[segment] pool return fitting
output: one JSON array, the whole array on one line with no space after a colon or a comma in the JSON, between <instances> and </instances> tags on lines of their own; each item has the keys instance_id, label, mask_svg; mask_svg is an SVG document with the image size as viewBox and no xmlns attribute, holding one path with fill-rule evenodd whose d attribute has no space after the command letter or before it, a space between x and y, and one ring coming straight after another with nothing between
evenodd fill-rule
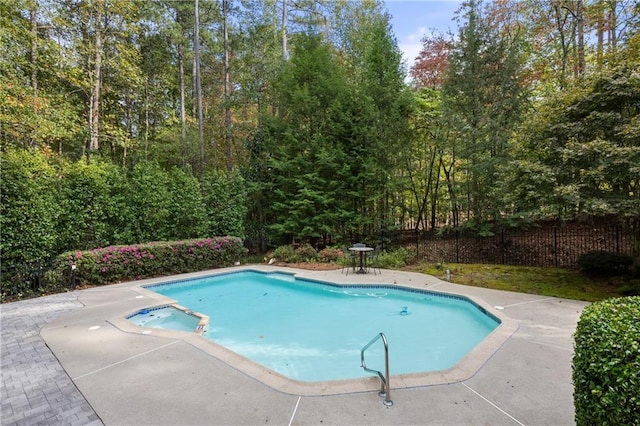
<instances>
[{"instance_id":1,"label":"pool return fitting","mask_svg":"<svg viewBox=\"0 0 640 426\"><path fill-rule=\"evenodd\" d=\"M362 348L361 353L361 367L366 371L372 373L377 374L381 380L382 386L378 395L386 399L382 402L387 406L392 406L393 404L390 395L389 372L389 366L388 343L385 334L381 332L373 338L369 343ZM379 339L382 340L384 346L385 360L385 374L383 375L380 371L367 368L364 356L364 352Z\"/></svg>"}]
</instances>

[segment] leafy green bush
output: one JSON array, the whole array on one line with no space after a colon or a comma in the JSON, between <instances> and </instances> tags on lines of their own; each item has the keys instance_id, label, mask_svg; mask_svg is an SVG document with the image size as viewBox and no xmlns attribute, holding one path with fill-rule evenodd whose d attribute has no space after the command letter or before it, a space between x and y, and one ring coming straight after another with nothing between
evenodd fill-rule
<instances>
[{"instance_id":1,"label":"leafy green bush","mask_svg":"<svg viewBox=\"0 0 640 426\"><path fill-rule=\"evenodd\" d=\"M314 261L317 256L317 252L309 243L305 243L298 246L295 250L296 258L302 262L307 262Z\"/></svg>"},{"instance_id":2,"label":"leafy green bush","mask_svg":"<svg viewBox=\"0 0 640 426\"><path fill-rule=\"evenodd\" d=\"M171 202L170 181L168 175L156 162L141 161L134 166L129 181L129 192L126 199L127 205L135 220L126 225L129 232L133 237L133 242L155 241L164 241L174 239L170 229Z\"/></svg>"},{"instance_id":3,"label":"leafy green bush","mask_svg":"<svg viewBox=\"0 0 640 426\"><path fill-rule=\"evenodd\" d=\"M58 222L57 230L58 234L58 253L72 248L81 249L87 249L107 244L112 241L109 237L109 223L108 218L115 207L114 200L110 195L111 176L117 167L107 163L91 159L91 161L61 162L60 198L61 212Z\"/></svg>"},{"instance_id":4,"label":"leafy green bush","mask_svg":"<svg viewBox=\"0 0 640 426\"><path fill-rule=\"evenodd\" d=\"M128 200L132 192L130 175L121 167L112 166L107 169L107 180L109 183L109 191L108 196L110 203L107 213L106 221L108 225L109 242L102 245L116 245L131 244L144 241L138 241L137 228L136 223L140 220L137 214L136 206ZM78 249L82 249L82 247L66 246L62 251ZM178 237L173 237L169 239L174 241ZM159 237L153 239L159 241Z\"/></svg>"},{"instance_id":5,"label":"leafy green bush","mask_svg":"<svg viewBox=\"0 0 640 426\"><path fill-rule=\"evenodd\" d=\"M607 300L590 305L584 309L578 323L575 335L575 353L573 359L573 372L575 419L577 425L640 425L640 296Z\"/></svg>"},{"instance_id":6,"label":"leafy green bush","mask_svg":"<svg viewBox=\"0 0 640 426\"><path fill-rule=\"evenodd\" d=\"M208 235L229 235L242 236L233 232L226 232L210 233L209 228L210 220L207 210L205 206L199 181L195 176L178 168L174 168L169 171L169 189L171 196L168 222L170 226L169 232L171 235L172 239L184 239L199 238Z\"/></svg>"},{"instance_id":7,"label":"leafy green bush","mask_svg":"<svg viewBox=\"0 0 640 426\"><path fill-rule=\"evenodd\" d=\"M583 254L578 258L577 262L581 269L586 273L607 274L625 274L629 272L633 262L633 258L629 255L621 253L617 253L604 251L590 251Z\"/></svg>"},{"instance_id":8,"label":"leafy green bush","mask_svg":"<svg viewBox=\"0 0 640 426\"><path fill-rule=\"evenodd\" d=\"M244 222L247 212L247 184L239 173L235 172L228 174L222 171L214 170L207 173L203 186L203 190L205 195L203 200L209 219L209 224L208 235L235 235L241 237L245 237L245 227Z\"/></svg>"},{"instance_id":9,"label":"leafy green bush","mask_svg":"<svg viewBox=\"0 0 640 426\"><path fill-rule=\"evenodd\" d=\"M55 247L57 243L56 225L60 210L57 191L58 181L55 169L49 164L45 155L35 150L18 150L11 149L2 153L0 164L0 174L2 178L2 189L0 193L0 251L2 255L2 278L3 286L14 268L23 269L29 265L51 258L56 254Z\"/></svg>"},{"instance_id":10,"label":"leafy green bush","mask_svg":"<svg viewBox=\"0 0 640 426\"><path fill-rule=\"evenodd\" d=\"M272 257L281 262L294 263L299 261L298 253L297 255L294 245L284 245L276 248L273 252Z\"/></svg>"},{"instance_id":11,"label":"leafy green bush","mask_svg":"<svg viewBox=\"0 0 640 426\"><path fill-rule=\"evenodd\" d=\"M409 257L409 253L406 249L402 247L394 251L389 252L383 251L379 254L375 262L377 267L388 269L398 269L404 267L408 263Z\"/></svg>"},{"instance_id":12,"label":"leafy green bush","mask_svg":"<svg viewBox=\"0 0 640 426\"><path fill-rule=\"evenodd\" d=\"M173 242L162 242L123 246L112 246L84 251L67 252L56 258L56 268L46 276L50 279L63 281L59 282L52 281L47 282L48 288L68 286L71 281L71 263L76 265L75 280L76 285L99 285L164 275L192 272L229 266L242 259L246 253L242 241L235 237L219 237Z\"/></svg>"}]
</instances>

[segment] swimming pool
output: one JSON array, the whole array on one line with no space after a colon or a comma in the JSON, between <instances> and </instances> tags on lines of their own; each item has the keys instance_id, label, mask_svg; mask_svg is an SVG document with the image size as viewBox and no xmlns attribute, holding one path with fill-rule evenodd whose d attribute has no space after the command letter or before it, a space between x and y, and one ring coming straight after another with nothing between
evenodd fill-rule
<instances>
[{"instance_id":1,"label":"swimming pool","mask_svg":"<svg viewBox=\"0 0 640 426\"><path fill-rule=\"evenodd\" d=\"M177 301L191 310L203 313L209 317L209 326L206 338L293 380L313 382L371 376L360 367L360 351L377 333L384 332L389 342L391 371L392 375L445 370L451 368L501 323L496 317L465 297L382 284L348 286L298 278L286 273L267 273L247 270L145 287ZM374 345L367 353L367 366L381 371L384 360L381 345Z\"/></svg>"}]
</instances>

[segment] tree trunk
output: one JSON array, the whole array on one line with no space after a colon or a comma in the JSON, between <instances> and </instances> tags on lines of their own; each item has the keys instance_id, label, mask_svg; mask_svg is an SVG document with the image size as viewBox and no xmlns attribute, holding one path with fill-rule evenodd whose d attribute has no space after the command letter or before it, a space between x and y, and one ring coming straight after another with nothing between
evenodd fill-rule
<instances>
[{"instance_id":1,"label":"tree trunk","mask_svg":"<svg viewBox=\"0 0 640 426\"><path fill-rule=\"evenodd\" d=\"M144 147L145 159L148 155L149 146L150 126L150 105L149 84L148 80L145 89L145 99L144 108L145 114L144 125L145 129L144 134ZM131 129L129 137L133 138L133 129Z\"/></svg>"},{"instance_id":2,"label":"tree trunk","mask_svg":"<svg viewBox=\"0 0 640 426\"><path fill-rule=\"evenodd\" d=\"M179 42L177 47L178 51L178 65L179 73L180 95L180 111L181 133L181 140L184 145L186 138L186 108L185 103L186 99L185 90L184 63L184 54L183 49L182 42ZM186 149L185 151L185 158L186 156Z\"/></svg>"},{"instance_id":3,"label":"tree trunk","mask_svg":"<svg viewBox=\"0 0 640 426\"><path fill-rule=\"evenodd\" d=\"M553 9L555 17L556 27L560 40L561 52L561 64L559 81L560 89L564 89L566 84L566 72L569 53L566 39L565 28L567 20L566 13L564 13L562 5L558 2L553 2Z\"/></svg>"},{"instance_id":4,"label":"tree trunk","mask_svg":"<svg viewBox=\"0 0 640 426\"><path fill-rule=\"evenodd\" d=\"M446 168L442 155L440 157L440 162L442 169L445 173L445 177L450 199L453 224L453 228L457 228L459 224L459 212L457 200L454 187L453 177L451 172L454 166L454 162L452 162L449 169Z\"/></svg>"},{"instance_id":5,"label":"tree trunk","mask_svg":"<svg viewBox=\"0 0 640 426\"><path fill-rule=\"evenodd\" d=\"M438 169L438 173L436 176L436 180L434 188L433 188L431 204L431 212L430 229L435 229L437 220L438 193L440 181L440 175Z\"/></svg>"},{"instance_id":6,"label":"tree trunk","mask_svg":"<svg viewBox=\"0 0 640 426\"><path fill-rule=\"evenodd\" d=\"M584 28L585 14L582 0L578 0L576 6L577 32L577 63L576 74L579 76L583 75L585 70L585 51Z\"/></svg>"},{"instance_id":7,"label":"tree trunk","mask_svg":"<svg viewBox=\"0 0 640 426\"><path fill-rule=\"evenodd\" d=\"M198 113L197 110L197 99L196 88L197 84L196 59L194 52L192 63L192 73L191 80L192 78L191 89L191 94L192 102L191 115L192 119L196 119ZM195 52L195 46L194 49Z\"/></svg>"},{"instance_id":8,"label":"tree trunk","mask_svg":"<svg viewBox=\"0 0 640 426\"><path fill-rule=\"evenodd\" d=\"M405 152L404 158L406 170L408 174L411 186L411 190L413 197L416 203L416 207L418 208L418 213L414 227L414 230L418 231L422 218L423 207L425 202L423 198L422 204L421 204L416 183L412 172L413 168L410 161L408 157ZM404 230L404 225L405 221L403 220L402 222ZM428 192L428 189L425 191Z\"/></svg>"},{"instance_id":9,"label":"tree trunk","mask_svg":"<svg viewBox=\"0 0 640 426\"><path fill-rule=\"evenodd\" d=\"M102 0L97 0L95 10L95 25L94 56L93 79L90 100L89 122L90 132L89 151L97 151L99 147L99 116L100 112L99 107L100 103L101 89L102 49L102 35L101 28L103 16L103 7L104 5Z\"/></svg>"},{"instance_id":10,"label":"tree trunk","mask_svg":"<svg viewBox=\"0 0 640 426\"><path fill-rule=\"evenodd\" d=\"M223 26L224 48L224 83L225 113L225 152L227 172L231 172L233 167L232 162L232 142L233 138L232 131L231 91L230 66L230 57L228 31L229 0L222 0L223 10Z\"/></svg>"},{"instance_id":11,"label":"tree trunk","mask_svg":"<svg viewBox=\"0 0 640 426\"><path fill-rule=\"evenodd\" d=\"M287 34L287 19L288 21L287 12L287 5L286 0L282 0L282 41L283 59L286 60L288 59Z\"/></svg>"},{"instance_id":12,"label":"tree trunk","mask_svg":"<svg viewBox=\"0 0 640 426\"><path fill-rule=\"evenodd\" d=\"M204 182L205 168L204 137L203 120L202 95L200 63L200 48L199 25L199 5L198 0L195 0L194 15L194 53L196 94L197 100L198 125L199 133L201 178Z\"/></svg>"},{"instance_id":13,"label":"tree trunk","mask_svg":"<svg viewBox=\"0 0 640 426\"><path fill-rule=\"evenodd\" d=\"M609 37L609 46L611 54L615 54L616 49L617 45L617 35L616 31L617 23L617 16L616 12L617 4L617 0L610 0L610 7L608 23Z\"/></svg>"},{"instance_id":14,"label":"tree trunk","mask_svg":"<svg viewBox=\"0 0 640 426\"><path fill-rule=\"evenodd\" d=\"M31 72L31 83L33 98L33 107L36 118L38 114L37 89L38 91L37 66L37 43L38 39L37 14L37 2L33 2L33 6L30 10L31 36L31 50L30 54ZM32 148L36 146L36 141L32 134L29 139L29 144Z\"/></svg>"},{"instance_id":15,"label":"tree trunk","mask_svg":"<svg viewBox=\"0 0 640 426\"><path fill-rule=\"evenodd\" d=\"M596 60L598 68L602 67L603 63L604 40L605 22L605 16L604 5L601 1L598 5L597 20L597 37Z\"/></svg>"}]
</instances>

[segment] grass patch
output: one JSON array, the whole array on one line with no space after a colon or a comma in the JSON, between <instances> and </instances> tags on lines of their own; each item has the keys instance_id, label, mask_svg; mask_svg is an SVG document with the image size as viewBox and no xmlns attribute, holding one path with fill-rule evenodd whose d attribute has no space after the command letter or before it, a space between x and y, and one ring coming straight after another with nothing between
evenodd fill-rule
<instances>
[{"instance_id":1,"label":"grass patch","mask_svg":"<svg viewBox=\"0 0 640 426\"><path fill-rule=\"evenodd\" d=\"M586 276L582 272L555 268L525 267L502 265L470 264L461 264L451 263L443 264L422 263L406 268L412 271L432 275L445 280L447 268L451 271L451 281L458 284L525 293L593 302L623 295L622 291L628 285L621 277L602 277Z\"/></svg>"}]
</instances>

